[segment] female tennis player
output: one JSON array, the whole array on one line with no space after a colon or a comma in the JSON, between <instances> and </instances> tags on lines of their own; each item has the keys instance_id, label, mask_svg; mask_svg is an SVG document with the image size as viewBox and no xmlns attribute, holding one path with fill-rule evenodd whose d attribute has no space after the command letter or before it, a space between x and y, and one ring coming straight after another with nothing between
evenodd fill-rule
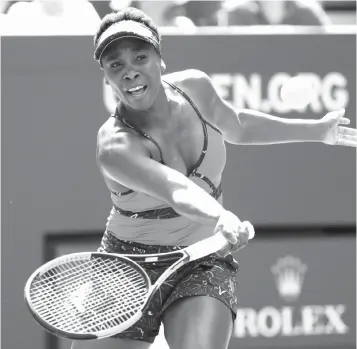
<instances>
[{"instance_id":1,"label":"female tennis player","mask_svg":"<svg viewBox=\"0 0 357 349\"><path fill-rule=\"evenodd\" d=\"M99 130L97 148L97 161L114 203L99 250L107 252L145 254L174 251L208 237L219 231L223 232L234 252L248 243L247 223L223 208L221 179L226 160L225 142L236 144L265 144L295 142L319 142L349 146L357 146L356 131L339 125L350 123L344 116L344 110L330 113L320 120L290 120L250 110L235 110L219 97L209 77L201 71L189 70L164 75L165 64L161 55L160 35L153 21L140 10L128 8L104 17L95 37L95 56L107 81L120 101L114 112ZM237 309L236 276L239 266L230 253L224 257L213 254L182 268L163 285L143 317L129 329L113 337L98 340L74 341L71 349L132 349L149 348L159 331L160 323L164 322L165 336L170 349L227 349ZM154 283L166 267L158 265L147 270Z\"/></svg>"}]
</instances>

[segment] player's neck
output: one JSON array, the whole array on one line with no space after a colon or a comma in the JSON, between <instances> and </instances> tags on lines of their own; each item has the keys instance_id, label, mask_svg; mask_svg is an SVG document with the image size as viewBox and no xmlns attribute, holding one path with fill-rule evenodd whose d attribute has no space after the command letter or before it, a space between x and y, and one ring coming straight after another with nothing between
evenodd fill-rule
<instances>
[{"instance_id":1,"label":"player's neck","mask_svg":"<svg viewBox=\"0 0 357 349\"><path fill-rule=\"evenodd\" d=\"M141 129L160 128L164 128L170 122L170 118L172 114L172 109L175 102L171 100L169 92L162 84L159 93L156 99L152 105L149 109L143 111L133 110L128 109L124 106L123 106L125 110L123 114L123 117L134 126L135 126Z\"/></svg>"}]
</instances>

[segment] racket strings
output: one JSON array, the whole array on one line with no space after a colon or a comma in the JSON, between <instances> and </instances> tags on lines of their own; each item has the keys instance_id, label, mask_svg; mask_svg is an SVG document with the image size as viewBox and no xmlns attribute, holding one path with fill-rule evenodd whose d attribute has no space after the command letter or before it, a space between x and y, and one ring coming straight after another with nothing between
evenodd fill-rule
<instances>
[{"instance_id":1,"label":"racket strings","mask_svg":"<svg viewBox=\"0 0 357 349\"><path fill-rule=\"evenodd\" d=\"M77 284L75 284L73 278L77 278L76 272L71 279L66 279L65 282L57 283L57 289L62 290L67 283L69 285L68 286L72 284L73 291L72 295L72 299L77 297L84 296L88 293L88 289L95 278L96 277L93 273L93 269L90 270L89 279L90 283L85 283L84 285L82 280L81 281L82 286L79 289ZM122 287L126 288L125 287L125 279L122 280ZM82 275L82 279L83 279L85 279L87 275ZM130 277L131 275L127 273L126 272L126 277ZM71 291L67 286L67 293ZM106 276L103 269L102 268L103 273L101 274ZM53 288L49 290L51 291L55 290ZM82 268L81 273L83 273L83 269ZM131 281L135 281L133 278Z\"/></svg>"},{"instance_id":2,"label":"racket strings","mask_svg":"<svg viewBox=\"0 0 357 349\"><path fill-rule=\"evenodd\" d=\"M120 325L132 317L142 306L147 294L147 285L142 275L132 267L118 260L106 258L93 258L90 260L70 261L61 266L57 266L38 277L32 284L31 297L36 312L49 324L64 331L73 332L93 332Z\"/></svg>"},{"instance_id":3,"label":"racket strings","mask_svg":"<svg viewBox=\"0 0 357 349\"><path fill-rule=\"evenodd\" d=\"M88 287L87 286L86 284L83 284L79 289L71 294L72 302L72 303L76 303L80 305L81 306L80 300L79 298L79 303L77 298L82 296L82 298L87 296L87 300L85 297L84 299L88 301L86 302L88 303L92 303L90 308L96 307L98 305L95 303L99 303L101 302L96 302L90 299L88 299L88 295L84 294L87 292L83 292L83 287L84 285L84 290L90 286L90 283ZM100 298L105 301L109 306L108 297L105 297L105 294L100 294L97 289L96 295L97 299ZM111 291L110 287L107 286L109 285L102 284L104 285L102 286L107 288L107 293ZM82 324L86 317L86 316L82 314L81 319L82 317ZM126 292L129 290L125 287L125 283L123 283L124 288L124 292ZM64 315L56 313L57 316L52 316L58 319L58 315ZM93 314L90 312L86 314L90 316ZM77 302L73 302L73 298L74 296L74 301L77 300ZM127 297L122 297L123 300ZM91 278L93 279L93 275ZM64 308L68 308L68 305L67 307Z\"/></svg>"},{"instance_id":4,"label":"racket strings","mask_svg":"<svg viewBox=\"0 0 357 349\"><path fill-rule=\"evenodd\" d=\"M68 300L62 304L64 306L60 308L60 312L52 312L47 308L48 321L52 320L54 322L58 320L58 315L62 319L64 315L63 313L73 306L71 305L73 304L78 312L82 312L80 315L82 324L86 320L93 315L91 311L95 309L100 305L105 302L106 307L110 309L109 307L113 306L113 310L117 311L119 309L114 308L116 300L106 294L110 294L111 290L108 286L104 284L103 287L107 288L105 293L101 290L96 291L95 297L87 295L82 292L74 291ZM126 295L120 295L123 303L128 302L129 298L126 293ZM135 308L135 304L131 304L131 308ZM81 298L84 298L85 304L83 304ZM136 295L133 291L130 296ZM124 292L130 292L127 288ZM98 309L99 311L103 311L103 307L102 309ZM126 306L125 311L129 310ZM125 315L122 311L121 315ZM81 289L82 285L78 288ZM106 313L109 314L110 310ZM91 288L91 285L87 286ZM89 311L85 310L89 308ZM121 284L124 286L126 284Z\"/></svg>"}]
</instances>

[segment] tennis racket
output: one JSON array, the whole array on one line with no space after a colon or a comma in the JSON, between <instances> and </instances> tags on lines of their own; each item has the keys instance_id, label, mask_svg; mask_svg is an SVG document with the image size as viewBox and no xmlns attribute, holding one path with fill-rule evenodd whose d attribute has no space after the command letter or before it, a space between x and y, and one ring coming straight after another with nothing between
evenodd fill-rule
<instances>
[{"instance_id":1,"label":"tennis racket","mask_svg":"<svg viewBox=\"0 0 357 349\"><path fill-rule=\"evenodd\" d=\"M82 252L61 256L44 264L33 273L28 280L25 287L25 300L30 312L37 322L47 330L57 336L72 339L96 339L108 337L121 332L128 328L138 321L147 308L153 296L163 282L183 265L216 252L229 251L229 244L220 232L213 236L177 251L159 254L128 255L94 252ZM153 285L140 263L166 263L170 265ZM254 237L254 230L250 225L248 229L250 239Z\"/></svg>"}]
</instances>

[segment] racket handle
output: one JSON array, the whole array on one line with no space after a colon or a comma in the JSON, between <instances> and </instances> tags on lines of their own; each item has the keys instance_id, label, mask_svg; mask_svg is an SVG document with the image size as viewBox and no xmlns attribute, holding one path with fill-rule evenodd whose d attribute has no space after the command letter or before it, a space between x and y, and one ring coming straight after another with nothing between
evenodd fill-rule
<instances>
[{"instance_id":1,"label":"racket handle","mask_svg":"<svg viewBox=\"0 0 357 349\"><path fill-rule=\"evenodd\" d=\"M221 248L215 252L219 255L219 256L224 257L231 252L231 244L229 243L221 232L219 232L215 234L214 237L216 240L216 242L217 246L221 246Z\"/></svg>"},{"instance_id":2,"label":"racket handle","mask_svg":"<svg viewBox=\"0 0 357 349\"><path fill-rule=\"evenodd\" d=\"M231 245L224 236L221 232L217 232L214 236L198 242L190 246L185 249L190 256L190 260L195 260L206 256L213 253L217 253L222 256L224 256L231 252ZM255 232L254 228L250 222L245 221L243 223L249 235L249 239L254 238Z\"/></svg>"},{"instance_id":3,"label":"racket handle","mask_svg":"<svg viewBox=\"0 0 357 349\"><path fill-rule=\"evenodd\" d=\"M230 248L230 244L225 238L222 233L218 232L214 236L210 237L198 242L191 245L185 249L189 255L191 261L204 257L213 253L217 253L218 251L222 251Z\"/></svg>"}]
</instances>

